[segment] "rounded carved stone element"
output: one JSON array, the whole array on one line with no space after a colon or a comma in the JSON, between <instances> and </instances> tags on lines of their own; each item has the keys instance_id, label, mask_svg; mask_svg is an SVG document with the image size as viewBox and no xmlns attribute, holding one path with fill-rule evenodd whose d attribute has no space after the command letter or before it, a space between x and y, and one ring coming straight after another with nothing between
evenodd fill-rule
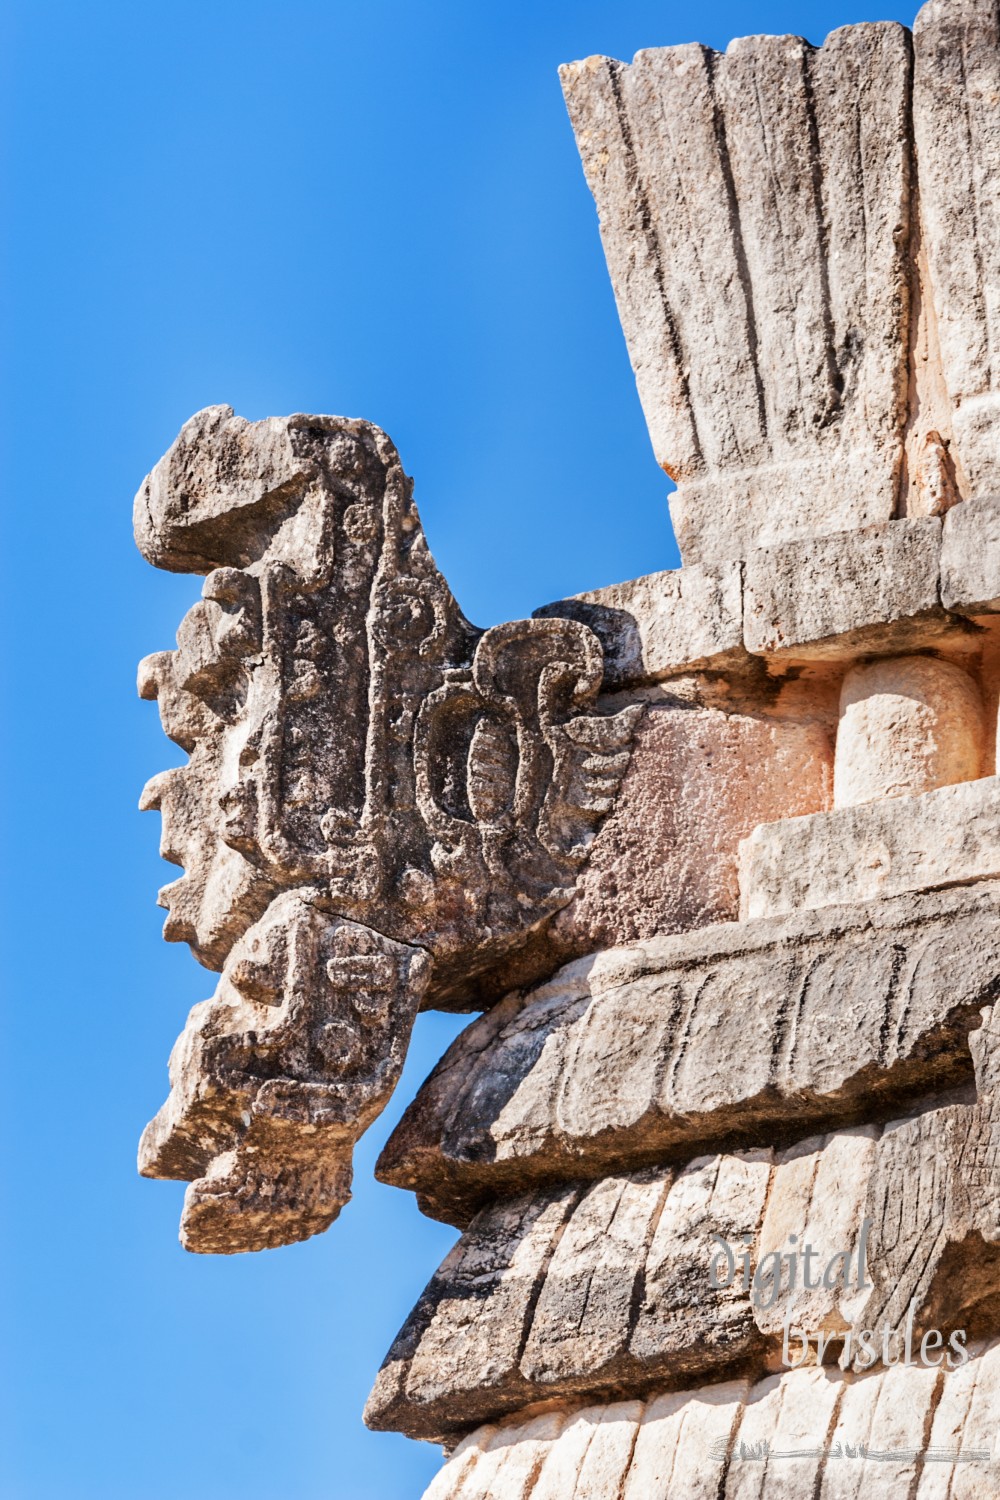
<instances>
[{"instance_id":1,"label":"rounded carved stone element","mask_svg":"<svg viewBox=\"0 0 1000 1500\"><path fill-rule=\"evenodd\" d=\"M975 779L981 774L984 734L983 711L978 687L968 673L949 662L926 656L905 656L852 667L842 684L834 769L834 807L841 808L886 798L916 795L946 785Z\"/></svg>"}]
</instances>

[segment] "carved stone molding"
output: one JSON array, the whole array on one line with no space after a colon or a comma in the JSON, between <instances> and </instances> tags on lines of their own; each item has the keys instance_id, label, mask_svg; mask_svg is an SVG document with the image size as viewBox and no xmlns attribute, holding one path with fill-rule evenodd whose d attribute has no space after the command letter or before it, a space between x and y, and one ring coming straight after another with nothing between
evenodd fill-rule
<instances>
[{"instance_id":1,"label":"carved stone molding","mask_svg":"<svg viewBox=\"0 0 1000 1500\"><path fill-rule=\"evenodd\" d=\"M1000 1304L1000 1179L997 1144L1000 1027L994 1007L985 1006L971 1040L977 1083L941 1103L885 1125L866 1124L798 1141L781 1151L768 1147L694 1157L675 1169L665 1165L543 1186L489 1201L474 1218L429 1283L387 1354L365 1411L369 1426L444 1441L471 1425L554 1400L585 1397L606 1400L807 1363L864 1372L877 1364L893 1366L920 1348L924 1334L962 1331L959 1341L993 1336ZM721 1240L733 1247L731 1269L709 1276ZM814 1276L803 1270L802 1249L815 1254ZM745 1246L754 1282L738 1274ZM860 1330L875 1334L866 1351Z\"/></svg>"},{"instance_id":2,"label":"carved stone molding","mask_svg":"<svg viewBox=\"0 0 1000 1500\"><path fill-rule=\"evenodd\" d=\"M579 959L534 990L512 993L457 1037L397 1124L375 1169L382 1180L416 1192L423 1212L461 1226L493 1199L738 1145L789 1143L803 1133L899 1116L918 1099L969 1082L974 1069L968 1036L1000 993L1000 882L980 884L755 922L721 924Z\"/></svg>"}]
</instances>

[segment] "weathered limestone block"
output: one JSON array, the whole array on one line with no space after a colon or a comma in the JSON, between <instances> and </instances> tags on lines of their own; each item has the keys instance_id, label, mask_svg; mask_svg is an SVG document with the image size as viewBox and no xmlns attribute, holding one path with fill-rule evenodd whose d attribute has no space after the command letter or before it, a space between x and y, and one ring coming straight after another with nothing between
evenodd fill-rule
<instances>
[{"instance_id":1,"label":"weathered limestone block","mask_svg":"<svg viewBox=\"0 0 1000 1500\"><path fill-rule=\"evenodd\" d=\"M498 1430L495 1426L488 1424L476 1429L454 1446L444 1467L440 1470L424 1493L422 1500L445 1500L459 1495L465 1483L471 1481L473 1470L481 1463ZM499 1464L513 1450L519 1448L522 1442L533 1442L534 1421L524 1420L515 1427L512 1423L500 1435L500 1454L487 1481L494 1485ZM519 1491L512 1485L512 1491L518 1500L525 1500L523 1483ZM487 1482L485 1465L480 1471L483 1483ZM564 1426L564 1416L560 1413L558 1427Z\"/></svg>"},{"instance_id":2,"label":"weathered limestone block","mask_svg":"<svg viewBox=\"0 0 1000 1500\"><path fill-rule=\"evenodd\" d=\"M634 1299L642 1293L641 1275L672 1179L670 1172L655 1172L606 1178L594 1184L583 1195L564 1230L548 1265L520 1362L521 1370L529 1380L542 1385L572 1381L581 1370L599 1371L612 1382L627 1364L627 1337Z\"/></svg>"},{"instance_id":3,"label":"weathered limestone block","mask_svg":"<svg viewBox=\"0 0 1000 1500\"><path fill-rule=\"evenodd\" d=\"M892 1125L878 1143L866 1207L873 1218L872 1261L876 1288L863 1313L864 1325L904 1329L912 1303L912 1323L918 1338L923 1327L953 1324L964 1327L996 1315L1000 1294L1000 1186L992 1101L974 1106L953 1106Z\"/></svg>"},{"instance_id":4,"label":"weathered limestone block","mask_svg":"<svg viewBox=\"0 0 1000 1500\"><path fill-rule=\"evenodd\" d=\"M642 1415L642 1402L636 1401L618 1403L603 1412L594 1424L573 1492L575 1500L602 1500L609 1492L613 1494L629 1464L635 1441L636 1426ZM549 1487L547 1479L542 1478L539 1492L551 1500L559 1500L567 1491Z\"/></svg>"},{"instance_id":5,"label":"weathered limestone block","mask_svg":"<svg viewBox=\"0 0 1000 1500\"><path fill-rule=\"evenodd\" d=\"M740 1281L714 1291L708 1283L707 1269L718 1252L715 1236L721 1236L741 1252L745 1241L756 1241L775 1172L772 1152L756 1151L737 1156L695 1159L677 1177L668 1194L642 1267L642 1298L630 1317L627 1342L635 1363L632 1388L642 1388L658 1376L678 1385L694 1370L725 1369L743 1364L764 1347L752 1308Z\"/></svg>"},{"instance_id":6,"label":"weathered limestone block","mask_svg":"<svg viewBox=\"0 0 1000 1500\"><path fill-rule=\"evenodd\" d=\"M387 1144L377 1170L381 1179L416 1191L426 1212L462 1224L486 1197L540 1183L636 1167L736 1141L792 1139L808 1130L898 1113L901 1102L972 1077L967 1035L1000 983L1000 885L985 885L755 923L717 927L580 960L525 997L516 993L474 1022L454 1043L420 1091Z\"/></svg>"},{"instance_id":7,"label":"weathered limestone block","mask_svg":"<svg viewBox=\"0 0 1000 1500\"><path fill-rule=\"evenodd\" d=\"M656 457L679 486L669 503L685 562L743 556L753 546L887 521L894 513L905 416L905 385L900 379L908 311L906 236L909 220L909 39L902 27L888 24L843 28L817 50L796 37L751 37L734 42L723 56L696 45L642 51L629 66L598 56L562 69L563 86L585 171L598 206L604 248Z\"/></svg>"},{"instance_id":8,"label":"weathered limestone block","mask_svg":"<svg viewBox=\"0 0 1000 1500\"><path fill-rule=\"evenodd\" d=\"M606 1422L614 1422L619 1413L618 1407L603 1407L566 1412L563 1429L544 1458L542 1465L528 1493L536 1500L560 1500L568 1493L574 1492L589 1450L599 1428ZM495 1483L498 1487L505 1484L506 1463L497 1472ZM497 1429L497 1445L502 1441L503 1429ZM472 1483L477 1483L473 1474Z\"/></svg>"},{"instance_id":9,"label":"weathered limestone block","mask_svg":"<svg viewBox=\"0 0 1000 1500\"><path fill-rule=\"evenodd\" d=\"M196 1176L185 1210L184 1243L193 1250L240 1250L286 1242L324 1229L349 1194L351 1144L384 1104L399 1073L416 1005L466 997L471 979L518 951L574 894L576 877L626 770L641 703L607 716L593 711L603 676L602 646L587 626L565 619L518 621L479 632L465 620L430 556L398 454L384 434L365 422L302 416L249 423L218 406L194 416L136 496L136 537L147 558L160 566L208 573L202 599L181 622L176 650L146 659L139 690L160 703L165 728L191 755L188 764L153 778L142 801L163 813L163 854L186 870L160 897L170 912L164 935L189 942L202 963L225 971L215 1000L195 1009L172 1061L173 1095L143 1140L141 1169L149 1175Z\"/></svg>"},{"instance_id":10,"label":"weathered limestone block","mask_svg":"<svg viewBox=\"0 0 1000 1500\"><path fill-rule=\"evenodd\" d=\"M898 520L861 530L752 550L744 561L691 566L596 590L542 607L535 616L577 619L596 632L605 651L605 692L639 689L701 670L751 685L755 658L785 664L803 661L838 664L864 655L947 648L971 657L982 645L982 633L965 618L1000 612L1000 500L988 497L952 507L942 521L934 517Z\"/></svg>"},{"instance_id":11,"label":"weathered limestone block","mask_svg":"<svg viewBox=\"0 0 1000 1500\"><path fill-rule=\"evenodd\" d=\"M901 894L990 879L1000 875L1000 838L998 834L1000 779L987 776L979 780L947 786L912 797L899 797L759 826L740 846L741 917L753 920L852 902L865 902Z\"/></svg>"},{"instance_id":12,"label":"weathered limestone block","mask_svg":"<svg viewBox=\"0 0 1000 1500\"><path fill-rule=\"evenodd\" d=\"M890 1126L877 1144L865 1207L872 1224L873 1290L862 1312L866 1326L888 1325L918 1340L926 1329L960 1325L974 1336L993 1333L1000 1313L1000 1019L995 1006L983 1012L983 1025L970 1037L975 1063L978 1099L974 1105L951 1105ZM841 1362L849 1362L850 1352L846 1350Z\"/></svg>"},{"instance_id":13,"label":"weathered limestone block","mask_svg":"<svg viewBox=\"0 0 1000 1500\"><path fill-rule=\"evenodd\" d=\"M986 498L951 508L942 521L935 517L902 519L860 530L751 550L744 561L692 566L598 589L542 607L534 616L576 619L597 633L604 650L606 693L641 688L699 671L747 679L755 657L780 663L800 661L843 663L860 655L951 647L972 654L981 642L979 632L962 617L1000 612L1000 499Z\"/></svg>"},{"instance_id":14,"label":"weathered limestone block","mask_svg":"<svg viewBox=\"0 0 1000 1500\"><path fill-rule=\"evenodd\" d=\"M977 1453L984 1454L993 1449L995 1464L997 1424L998 1377L995 1346L986 1348L982 1356L975 1350L969 1364L951 1373L936 1390L937 1405L933 1412L929 1440L939 1455L958 1450L970 1455ZM948 1464L940 1459L927 1465L920 1479L917 1500L984 1500L996 1487L996 1475L971 1461L949 1472Z\"/></svg>"},{"instance_id":15,"label":"weathered limestone block","mask_svg":"<svg viewBox=\"0 0 1000 1500\"><path fill-rule=\"evenodd\" d=\"M850 1449L858 1453L859 1467L843 1476L829 1472L837 1465L827 1460L824 1487L832 1497L843 1495L862 1500L877 1486L882 1493L921 1496L924 1479L936 1473L939 1463L951 1469L955 1481L972 1472L985 1493L996 1478L995 1470L986 1455L994 1455L994 1439L974 1441L974 1433L963 1431L958 1441L946 1445L935 1441L935 1414L952 1374L960 1376L962 1370L942 1372L915 1364L885 1369L876 1388L869 1396L864 1382L836 1389L835 1420L829 1442L835 1452L839 1442L845 1463L850 1463ZM995 1352L987 1345L978 1378L995 1383ZM965 1456L965 1464L954 1464L956 1452ZM922 1454L932 1454L930 1461L918 1459Z\"/></svg>"},{"instance_id":16,"label":"weathered limestone block","mask_svg":"<svg viewBox=\"0 0 1000 1500\"><path fill-rule=\"evenodd\" d=\"M941 601L946 609L973 615L1000 612L1000 499L991 496L969 501L950 510L943 523L941 558Z\"/></svg>"},{"instance_id":17,"label":"weathered limestone block","mask_svg":"<svg viewBox=\"0 0 1000 1500\"><path fill-rule=\"evenodd\" d=\"M821 1259L845 1250L855 1257L870 1191L870 1184L880 1132L878 1126L866 1125L803 1141L779 1155L755 1249L755 1265L769 1255L787 1254L792 1246L813 1245ZM858 1323L868 1300L868 1292L856 1285L806 1286L804 1274L797 1273L797 1284L793 1287L786 1267L779 1278L779 1293L770 1307L754 1307L753 1317L762 1334L781 1339L786 1318L798 1327L835 1336Z\"/></svg>"},{"instance_id":18,"label":"weathered limestone block","mask_svg":"<svg viewBox=\"0 0 1000 1500\"><path fill-rule=\"evenodd\" d=\"M841 707L835 755L834 806L838 808L871 802L886 797L913 796L939 787L975 779L981 774L984 749L983 707L979 690L970 675L951 662L923 656L886 659L853 667L846 675L841 689Z\"/></svg>"},{"instance_id":19,"label":"weathered limestone block","mask_svg":"<svg viewBox=\"0 0 1000 1500\"><path fill-rule=\"evenodd\" d=\"M602 1458L601 1488L587 1485L588 1500L649 1500L659 1496L689 1500L861 1500L994 1500L1000 1471L1000 1344L974 1345L969 1362L955 1371L928 1370L917 1365L881 1369L853 1380L833 1370L802 1369L750 1383L734 1382L649 1397L646 1401L582 1407L557 1415L518 1417L470 1434L426 1491L425 1500L558 1500L581 1495L576 1482ZM540 1462L532 1481L526 1485L517 1455L522 1433ZM559 1434L539 1439L560 1421Z\"/></svg>"},{"instance_id":20,"label":"weathered limestone block","mask_svg":"<svg viewBox=\"0 0 1000 1500\"><path fill-rule=\"evenodd\" d=\"M787 1379L757 1383L745 1401L729 1454L719 1444L713 1455L719 1490L731 1494L734 1500L756 1500L762 1483L771 1485L779 1500L790 1500L813 1480L818 1466L814 1460L787 1459L788 1470L769 1473L771 1447L776 1453L820 1450L834 1420L842 1388L819 1371L808 1373L805 1380L795 1383ZM920 1389L905 1393L912 1413ZM744 1452L760 1456L747 1463L743 1458ZM757 1466L761 1460L768 1465L762 1474ZM921 1414L926 1405L926 1397L920 1408ZM723 1488L721 1469L726 1476Z\"/></svg>"},{"instance_id":21,"label":"weathered limestone block","mask_svg":"<svg viewBox=\"0 0 1000 1500\"><path fill-rule=\"evenodd\" d=\"M913 130L918 163L921 217L943 377L953 411L953 460L963 492L973 496L1000 493L1000 461L995 440L1000 413L1000 313L996 293L1000 270L1000 129L994 100L1000 88L1000 31L996 7L987 0L933 0L920 11L914 26Z\"/></svg>"},{"instance_id":22,"label":"weathered limestone block","mask_svg":"<svg viewBox=\"0 0 1000 1500\"><path fill-rule=\"evenodd\" d=\"M652 683L704 665L718 671L743 662L742 567L735 561L687 568L657 573L555 602L534 612L535 617L575 618L597 634L604 650L605 692Z\"/></svg>"},{"instance_id":23,"label":"weathered limestone block","mask_svg":"<svg viewBox=\"0 0 1000 1500\"><path fill-rule=\"evenodd\" d=\"M645 1402L637 1428L635 1445L621 1492L622 1500L641 1500L682 1490L689 1500L718 1500L719 1466L713 1455L718 1449L727 1452L743 1404L749 1393L749 1383L725 1382L696 1393L680 1392L656 1396ZM443 1497L454 1492L444 1490Z\"/></svg>"},{"instance_id":24,"label":"weathered limestone block","mask_svg":"<svg viewBox=\"0 0 1000 1500\"><path fill-rule=\"evenodd\" d=\"M954 1328L978 1337L1000 1303L1000 1225L988 1248L970 1238L972 1219L947 1218L942 1194L929 1191L930 1142L938 1139L937 1179L973 1184L952 1124L973 1121L994 1106L988 1099L977 1105L951 1105L880 1130L870 1125L807 1140L783 1152L755 1151L695 1159L675 1176L667 1169L604 1179L567 1206L567 1188L525 1196L483 1210L431 1283L388 1356L365 1412L369 1424L421 1437L442 1437L476 1419L501 1417L520 1406L575 1396L610 1398L768 1367L782 1369L781 1361L851 1364L861 1328L875 1330L878 1348L855 1366L863 1371L882 1356L883 1329L888 1326L890 1364L904 1357L908 1300L915 1298L909 1338L918 1359L924 1330L941 1328L950 1365L960 1363L949 1341ZM983 1225L1000 1203L1000 1177L992 1159L979 1174L984 1202L976 1210ZM484 1244L503 1251L476 1280L477 1300L469 1316L468 1260L476 1267ZM948 1244L966 1252L961 1260L933 1240L939 1226L950 1225ZM941 1300L957 1267L965 1279L959 1294ZM523 1266L538 1277L532 1292L525 1289ZM912 1204L920 1206L920 1222L906 1217ZM886 1194L888 1182L896 1182L898 1203ZM553 1217L562 1227L553 1250Z\"/></svg>"},{"instance_id":25,"label":"weathered limestone block","mask_svg":"<svg viewBox=\"0 0 1000 1500\"><path fill-rule=\"evenodd\" d=\"M476 1487L491 1490L502 1481L504 1492L515 1500L527 1500L533 1491L540 1468L571 1418L567 1412L556 1411L542 1414L526 1421L515 1429L479 1428L456 1448L448 1465L440 1471L424 1495L424 1500L435 1500L435 1496L455 1495L463 1477L471 1480L474 1467Z\"/></svg>"},{"instance_id":26,"label":"weathered limestone block","mask_svg":"<svg viewBox=\"0 0 1000 1500\"><path fill-rule=\"evenodd\" d=\"M522 1406L532 1399L534 1386L518 1369L527 1330L558 1239L581 1196L578 1189L570 1187L549 1194L511 1198L479 1217L445 1259L399 1333L381 1369L365 1413L370 1426L392 1427L399 1413L413 1413L412 1435L437 1438L453 1429ZM467 1414L456 1422L448 1419L457 1408Z\"/></svg>"},{"instance_id":27,"label":"weathered limestone block","mask_svg":"<svg viewBox=\"0 0 1000 1500\"><path fill-rule=\"evenodd\" d=\"M832 806L833 740L819 712L795 716L666 700L650 703L636 730L634 750L617 801L591 845L572 900L550 922L545 949L548 974L561 962L595 950L736 918L739 910L739 844L762 822L798 816Z\"/></svg>"},{"instance_id":28,"label":"weathered limestone block","mask_svg":"<svg viewBox=\"0 0 1000 1500\"><path fill-rule=\"evenodd\" d=\"M387 1356L365 1411L368 1425L438 1439L474 1420L498 1417L530 1402L575 1394L601 1394L648 1388L651 1381L680 1382L689 1371L703 1372L741 1362L764 1346L742 1289L707 1291L707 1269L713 1252L709 1224L739 1243L740 1233L757 1234L772 1169L768 1152L748 1156L695 1161L674 1183L669 1171L606 1180L581 1195L570 1189L512 1199L482 1212L435 1275Z\"/></svg>"},{"instance_id":29,"label":"weathered limestone block","mask_svg":"<svg viewBox=\"0 0 1000 1500\"><path fill-rule=\"evenodd\" d=\"M1000 86L1000 24L987 0L931 0L916 19L912 44L902 27L866 24L835 31L818 50L796 37L743 37L721 55L696 45L642 51L630 65L595 56L562 69L563 85L585 172L597 203L605 252L656 458L679 485L670 505L683 556L689 563L744 556L752 547L888 522L894 516L940 516L961 500L1000 492L995 436L1000 406L1000 312L993 290L1000 273L1000 134L992 102Z\"/></svg>"},{"instance_id":30,"label":"weathered limestone block","mask_svg":"<svg viewBox=\"0 0 1000 1500\"><path fill-rule=\"evenodd\" d=\"M940 606L938 588L941 521L933 518L891 521L880 526L750 551L745 564L744 626L746 647L751 653L776 657L787 655L803 659L847 659L867 651L898 652L963 632L969 627L951 622Z\"/></svg>"}]
</instances>

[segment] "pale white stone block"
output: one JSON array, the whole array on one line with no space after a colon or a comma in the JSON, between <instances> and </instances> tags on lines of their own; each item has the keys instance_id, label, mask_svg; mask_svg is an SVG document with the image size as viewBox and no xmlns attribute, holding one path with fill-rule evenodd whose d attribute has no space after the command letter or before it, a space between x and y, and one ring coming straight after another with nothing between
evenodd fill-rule
<instances>
[{"instance_id":1,"label":"pale white stone block","mask_svg":"<svg viewBox=\"0 0 1000 1500\"><path fill-rule=\"evenodd\" d=\"M979 690L970 675L951 662L927 656L907 656L860 664L848 671L842 686L834 768L834 807L841 808L900 796L913 796L940 787L977 778L982 768L984 732L983 711Z\"/></svg>"}]
</instances>

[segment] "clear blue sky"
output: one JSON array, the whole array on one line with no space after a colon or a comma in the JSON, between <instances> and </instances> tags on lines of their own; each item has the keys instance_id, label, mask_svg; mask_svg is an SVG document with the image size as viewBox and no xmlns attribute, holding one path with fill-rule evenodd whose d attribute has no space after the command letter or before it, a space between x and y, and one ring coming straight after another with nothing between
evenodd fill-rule
<instances>
[{"instance_id":1,"label":"clear blue sky","mask_svg":"<svg viewBox=\"0 0 1000 1500\"><path fill-rule=\"evenodd\" d=\"M3 851L6 1085L0 1093L4 1393L0 1500L416 1500L440 1462L437 1450L363 1429L361 1408L385 1349L455 1234L420 1217L410 1196L375 1184L370 1173L381 1140L460 1022L424 1016L395 1102L357 1152L356 1197L326 1237L260 1256L215 1259L184 1254L175 1239L183 1187L139 1180L133 1163L138 1132L165 1096L167 1054L191 1004L210 993L211 979L182 948L160 942L158 818L134 811L143 780L178 756L133 688L136 659L167 646L199 583L150 570L130 541L131 495L187 416L206 403L227 402L248 418L304 410L366 417L387 428L412 475L431 546L467 613L484 626L568 593L677 564L661 476L651 455L556 74L560 61L697 39L719 46L748 31L796 31L815 41L847 21L912 16L890 5L638 0L310 0L7 0L0 7L3 282Z\"/></svg>"}]
</instances>

